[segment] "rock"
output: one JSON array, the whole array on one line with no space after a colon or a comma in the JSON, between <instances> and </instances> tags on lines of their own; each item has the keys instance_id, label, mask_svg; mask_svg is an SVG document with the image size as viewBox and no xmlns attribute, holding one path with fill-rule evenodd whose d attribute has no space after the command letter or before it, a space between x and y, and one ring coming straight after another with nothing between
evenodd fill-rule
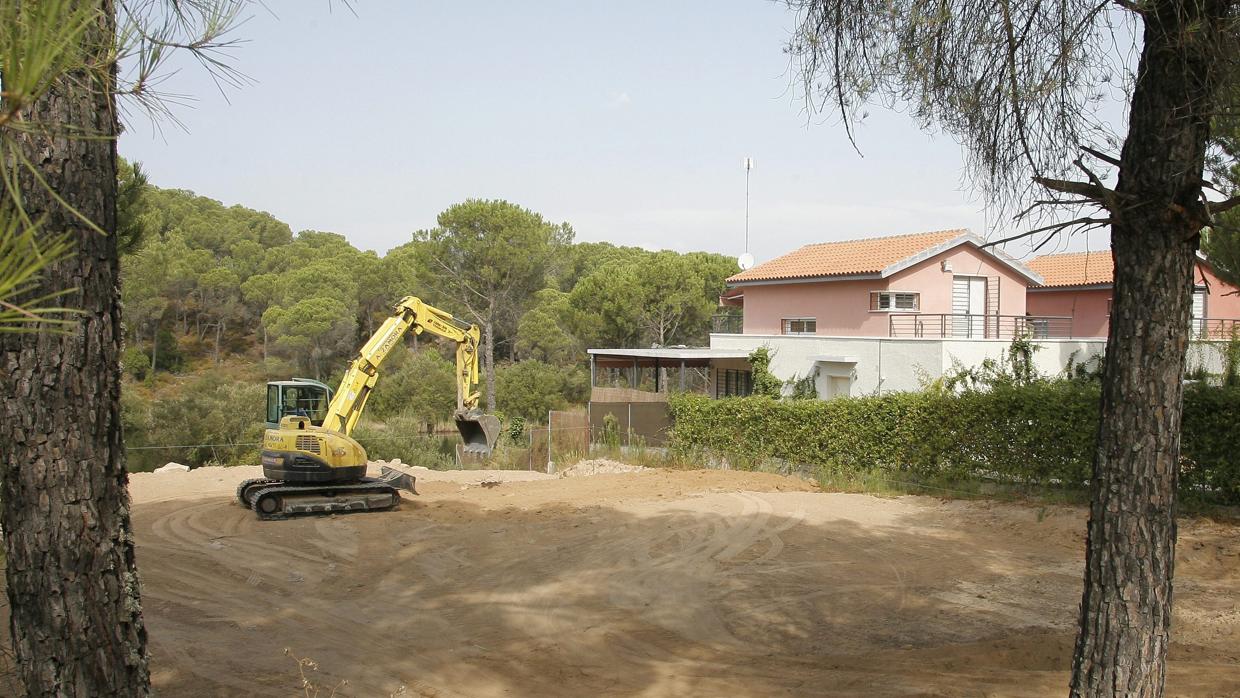
<instances>
[{"instance_id":1,"label":"rock","mask_svg":"<svg viewBox=\"0 0 1240 698\"><path fill-rule=\"evenodd\" d=\"M607 474L634 473L649 470L645 467L626 464L605 459L595 459L582 461L560 472L559 478Z\"/></svg>"},{"instance_id":2,"label":"rock","mask_svg":"<svg viewBox=\"0 0 1240 698\"><path fill-rule=\"evenodd\" d=\"M152 472L158 473L179 472L187 472L191 469L185 465L173 462L170 462L156 469Z\"/></svg>"}]
</instances>

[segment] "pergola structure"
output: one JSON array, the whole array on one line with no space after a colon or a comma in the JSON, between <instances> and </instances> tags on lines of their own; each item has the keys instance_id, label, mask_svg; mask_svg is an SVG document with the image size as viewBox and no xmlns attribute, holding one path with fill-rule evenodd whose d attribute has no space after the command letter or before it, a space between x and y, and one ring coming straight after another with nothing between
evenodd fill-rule
<instances>
[{"instance_id":1,"label":"pergola structure","mask_svg":"<svg viewBox=\"0 0 1240 698\"><path fill-rule=\"evenodd\" d=\"M597 376L599 369L624 369L628 374L630 388L637 389L640 383L640 374L643 369L654 369L654 393L664 392L668 387L662 383L664 369L679 369L679 390L686 390L687 369L711 368L716 360L746 360L750 352L745 350L698 348L655 348L651 349L589 349L592 388L597 385Z\"/></svg>"}]
</instances>

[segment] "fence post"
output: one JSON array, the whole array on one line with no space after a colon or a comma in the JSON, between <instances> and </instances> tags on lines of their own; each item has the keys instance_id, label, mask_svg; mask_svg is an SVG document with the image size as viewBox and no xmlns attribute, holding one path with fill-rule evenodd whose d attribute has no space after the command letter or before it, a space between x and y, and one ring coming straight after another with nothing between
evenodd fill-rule
<instances>
[{"instance_id":1,"label":"fence post","mask_svg":"<svg viewBox=\"0 0 1240 698\"><path fill-rule=\"evenodd\" d=\"M547 474L554 474L554 465L552 457L552 410L548 410L547 431L547 436L548 452L546 470Z\"/></svg>"}]
</instances>

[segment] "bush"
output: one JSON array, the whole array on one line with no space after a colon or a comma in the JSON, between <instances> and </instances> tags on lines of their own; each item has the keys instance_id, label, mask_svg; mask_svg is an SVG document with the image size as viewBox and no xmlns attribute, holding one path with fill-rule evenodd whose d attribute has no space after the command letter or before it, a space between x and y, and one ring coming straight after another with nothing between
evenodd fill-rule
<instances>
[{"instance_id":1,"label":"bush","mask_svg":"<svg viewBox=\"0 0 1240 698\"><path fill-rule=\"evenodd\" d=\"M122 369L124 373L139 381L145 379L150 369L150 362L149 357L144 351L137 347L130 346L125 348L122 353L121 360Z\"/></svg>"},{"instance_id":2,"label":"bush","mask_svg":"<svg viewBox=\"0 0 1240 698\"><path fill-rule=\"evenodd\" d=\"M712 401L702 396L674 396L669 404L673 419L671 446L680 456L701 452L747 461L773 458L830 469L859 472L877 468L893 472L910 472L925 476L988 476L1029 484L1060 484L1079 488L1089 481L1098 425L1100 390L1096 384L1071 381L1043 381L1025 385L998 385L989 391L904 393L826 401L777 401L764 397ZM1186 391L1182 443L1185 466L1181 484L1184 494L1222 503L1240 503L1240 464L1233 455L1240 451L1240 431L1233 428L1240 419L1240 389L1193 386Z\"/></svg>"},{"instance_id":3,"label":"bush","mask_svg":"<svg viewBox=\"0 0 1240 698\"><path fill-rule=\"evenodd\" d=\"M185 356L176 337L169 329L161 327L158 331L158 347L156 355L156 365L153 370L175 373L179 372L185 367Z\"/></svg>"},{"instance_id":4,"label":"bush","mask_svg":"<svg viewBox=\"0 0 1240 698\"><path fill-rule=\"evenodd\" d=\"M1200 495L1202 499L1234 504L1240 503L1240 431L1236 425L1240 423L1240 387L1215 388L1197 384L1186 388L1181 436L1182 465L1181 488L1193 496Z\"/></svg>"},{"instance_id":5,"label":"bush","mask_svg":"<svg viewBox=\"0 0 1240 698\"><path fill-rule=\"evenodd\" d=\"M547 417L548 411L564 409L570 405L584 403L589 397L589 377L581 368L561 368L535 360L526 360L498 367L496 379L497 406L505 414L512 418L521 417L528 421L542 423Z\"/></svg>"},{"instance_id":6,"label":"bush","mask_svg":"<svg viewBox=\"0 0 1240 698\"><path fill-rule=\"evenodd\" d=\"M263 385L246 382L228 382L213 374L189 382L167 396L153 400L145 399L138 390L126 389L122 391L122 420L128 451L128 466L130 471L147 471L171 461L191 466L258 464L266 391Z\"/></svg>"},{"instance_id":7,"label":"bush","mask_svg":"<svg viewBox=\"0 0 1240 698\"><path fill-rule=\"evenodd\" d=\"M769 371L769 367L771 360L771 350L765 345L754 350L749 354L748 359L752 369L752 391L753 395L765 396L778 399L782 394L783 383Z\"/></svg>"},{"instance_id":8,"label":"bush","mask_svg":"<svg viewBox=\"0 0 1240 698\"><path fill-rule=\"evenodd\" d=\"M421 434L422 416L408 412L391 416L383 422L362 421L355 429L352 435L365 449L370 460L387 460L400 459L403 463L440 470L455 467L455 447L460 440L456 435L440 437Z\"/></svg>"},{"instance_id":9,"label":"bush","mask_svg":"<svg viewBox=\"0 0 1240 698\"><path fill-rule=\"evenodd\" d=\"M384 419L398 415L416 417L424 424L432 424L450 419L456 407L456 382L454 365L431 346L416 352L409 352L399 347L385 364L366 406L367 414Z\"/></svg>"}]
</instances>

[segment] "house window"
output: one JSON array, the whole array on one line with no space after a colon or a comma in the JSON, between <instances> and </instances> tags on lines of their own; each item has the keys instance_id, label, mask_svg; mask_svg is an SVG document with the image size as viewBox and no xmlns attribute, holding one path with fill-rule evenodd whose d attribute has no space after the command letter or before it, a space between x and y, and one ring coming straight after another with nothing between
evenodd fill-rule
<instances>
[{"instance_id":1,"label":"house window","mask_svg":"<svg viewBox=\"0 0 1240 698\"><path fill-rule=\"evenodd\" d=\"M782 319L782 333L785 335L812 335L816 333L816 318L792 318L792 319Z\"/></svg>"},{"instance_id":2,"label":"house window","mask_svg":"<svg viewBox=\"0 0 1240 698\"><path fill-rule=\"evenodd\" d=\"M889 291L875 291L870 293L870 311L900 311L917 312L920 308L920 293Z\"/></svg>"},{"instance_id":3,"label":"house window","mask_svg":"<svg viewBox=\"0 0 1240 698\"><path fill-rule=\"evenodd\" d=\"M1198 286L1194 288L1192 299L1192 306L1191 310L1192 316L1191 326L1193 333L1204 336L1208 334L1207 307L1207 288Z\"/></svg>"},{"instance_id":4,"label":"house window","mask_svg":"<svg viewBox=\"0 0 1240 698\"><path fill-rule=\"evenodd\" d=\"M752 372L736 369L716 369L715 396L717 398L736 396L741 397L749 396L752 392Z\"/></svg>"}]
</instances>

